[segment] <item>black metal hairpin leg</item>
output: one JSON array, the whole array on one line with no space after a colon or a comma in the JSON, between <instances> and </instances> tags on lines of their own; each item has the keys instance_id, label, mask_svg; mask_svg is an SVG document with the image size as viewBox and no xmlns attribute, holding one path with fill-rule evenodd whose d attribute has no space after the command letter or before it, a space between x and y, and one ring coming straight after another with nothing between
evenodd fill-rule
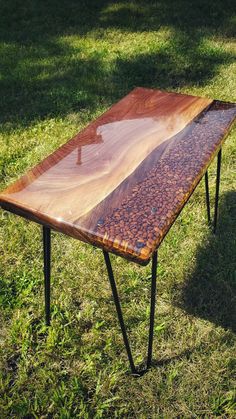
<instances>
[{"instance_id":1,"label":"black metal hairpin leg","mask_svg":"<svg viewBox=\"0 0 236 419\"><path fill-rule=\"evenodd\" d=\"M43 226L43 239L44 261L44 278L45 300L45 321L47 326L51 325L50 324L50 273L51 251L51 231L49 227Z\"/></svg>"},{"instance_id":2,"label":"black metal hairpin leg","mask_svg":"<svg viewBox=\"0 0 236 419\"><path fill-rule=\"evenodd\" d=\"M138 375L140 374L135 367L131 351L127 334L123 318L119 297L115 281L111 264L108 251L103 251L104 256L109 278L112 290L114 300L116 308L121 329L123 337L124 342L126 349L130 366L132 373ZM153 338L154 322L155 308L156 286L157 259L157 252L153 253L152 266L152 274L151 297L150 318L149 337L148 350L147 365L146 369L150 368L152 357L152 350Z\"/></svg>"},{"instance_id":3,"label":"black metal hairpin leg","mask_svg":"<svg viewBox=\"0 0 236 419\"><path fill-rule=\"evenodd\" d=\"M147 362L147 369L151 366L152 356L153 337L154 327L155 310L156 294L156 286L157 266L157 251L153 253L152 264L152 274L151 295L150 316L149 337L148 349Z\"/></svg>"},{"instance_id":4,"label":"black metal hairpin leg","mask_svg":"<svg viewBox=\"0 0 236 419\"><path fill-rule=\"evenodd\" d=\"M215 203L215 207L213 225L213 232L216 233L216 232L218 213L219 192L220 182L221 160L222 154L222 149L220 149L217 156L217 169L216 184ZM209 185L208 182L208 173L206 170L205 177L205 181L206 197L207 213L208 223L211 224L210 207Z\"/></svg>"},{"instance_id":5,"label":"black metal hairpin leg","mask_svg":"<svg viewBox=\"0 0 236 419\"><path fill-rule=\"evenodd\" d=\"M214 221L213 226L213 232L216 233L217 224L218 212L219 191L220 183L220 177L221 165L222 149L220 149L218 153L217 160L217 171L216 184L215 203Z\"/></svg>"},{"instance_id":6,"label":"black metal hairpin leg","mask_svg":"<svg viewBox=\"0 0 236 419\"><path fill-rule=\"evenodd\" d=\"M208 175L208 171L206 171L205 176L205 181L206 197L207 213L208 223L210 226L211 221L210 212L210 203L209 190Z\"/></svg>"}]
</instances>

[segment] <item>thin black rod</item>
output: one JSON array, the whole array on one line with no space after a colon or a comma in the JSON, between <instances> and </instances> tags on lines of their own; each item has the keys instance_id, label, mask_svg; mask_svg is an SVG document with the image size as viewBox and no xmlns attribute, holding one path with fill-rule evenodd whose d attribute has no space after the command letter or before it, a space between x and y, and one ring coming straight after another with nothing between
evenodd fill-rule
<instances>
[{"instance_id":1,"label":"thin black rod","mask_svg":"<svg viewBox=\"0 0 236 419\"><path fill-rule=\"evenodd\" d=\"M206 198L207 212L208 224L212 223L211 222L210 209L210 203L209 188L208 175L208 171L206 171L205 176L205 182Z\"/></svg>"},{"instance_id":2,"label":"thin black rod","mask_svg":"<svg viewBox=\"0 0 236 419\"><path fill-rule=\"evenodd\" d=\"M107 269L110 282L112 290L114 300L117 312L120 325L123 337L124 342L126 349L130 365L132 373L136 373L135 365L134 364L130 347L123 318L121 307L118 294L116 285L111 264L108 252L104 251L103 252Z\"/></svg>"},{"instance_id":3,"label":"thin black rod","mask_svg":"<svg viewBox=\"0 0 236 419\"><path fill-rule=\"evenodd\" d=\"M149 337L148 349L147 362L147 369L151 366L152 358L153 337L154 327L155 310L156 294L156 287L157 267L157 252L155 251L153 255L152 262L152 274L151 295L150 316Z\"/></svg>"},{"instance_id":4,"label":"thin black rod","mask_svg":"<svg viewBox=\"0 0 236 419\"><path fill-rule=\"evenodd\" d=\"M45 321L47 326L51 325L50 324L50 276L51 254L51 231L49 227L43 226L43 238L44 260L44 279L45 301Z\"/></svg>"},{"instance_id":5,"label":"thin black rod","mask_svg":"<svg viewBox=\"0 0 236 419\"><path fill-rule=\"evenodd\" d=\"M220 149L218 153L217 160L217 171L216 184L215 203L214 223L213 226L213 232L216 233L217 224L218 214L218 205L219 197L220 179L221 163L222 153L222 149Z\"/></svg>"}]
</instances>

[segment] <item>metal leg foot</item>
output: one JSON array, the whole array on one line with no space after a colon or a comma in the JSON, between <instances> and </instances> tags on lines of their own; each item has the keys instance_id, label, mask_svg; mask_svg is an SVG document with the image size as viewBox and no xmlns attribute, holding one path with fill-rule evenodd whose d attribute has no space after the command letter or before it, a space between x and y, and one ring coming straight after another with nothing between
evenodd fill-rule
<instances>
[{"instance_id":1,"label":"metal leg foot","mask_svg":"<svg viewBox=\"0 0 236 419\"><path fill-rule=\"evenodd\" d=\"M47 326L51 325L50 324L50 275L51 253L51 231L49 227L43 226L43 238L44 260L44 279L45 301L45 321Z\"/></svg>"},{"instance_id":2,"label":"metal leg foot","mask_svg":"<svg viewBox=\"0 0 236 419\"><path fill-rule=\"evenodd\" d=\"M104 256L111 287L115 304L124 342L126 349L131 370L132 373L136 375L140 375L140 373L135 367L131 351L127 334L123 318L119 297L118 293L110 260L109 253L105 251L103 251ZM153 339L154 323L155 310L156 288L156 284L157 262L157 252L153 253L152 266L152 275L151 296L150 319L149 334L148 351L147 362L147 366L145 371L151 366L152 354Z\"/></svg>"},{"instance_id":3,"label":"metal leg foot","mask_svg":"<svg viewBox=\"0 0 236 419\"><path fill-rule=\"evenodd\" d=\"M220 149L218 153L217 160L217 171L216 184L215 203L215 209L214 218L213 229L214 235L216 232L217 225L218 211L219 191L220 185L220 177L221 165L222 149Z\"/></svg>"}]
</instances>

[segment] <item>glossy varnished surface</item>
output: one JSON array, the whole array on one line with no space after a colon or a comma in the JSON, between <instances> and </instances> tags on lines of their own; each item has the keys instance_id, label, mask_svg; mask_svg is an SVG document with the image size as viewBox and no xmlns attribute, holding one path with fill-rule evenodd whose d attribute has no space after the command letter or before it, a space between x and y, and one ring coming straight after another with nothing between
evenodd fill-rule
<instances>
[{"instance_id":1,"label":"glossy varnished surface","mask_svg":"<svg viewBox=\"0 0 236 419\"><path fill-rule=\"evenodd\" d=\"M7 209L56 229L77 238L91 243L143 264L147 263L186 202L222 143L236 116L236 105L191 96L148 89L137 88L80 133L34 168L0 195L0 204Z\"/></svg>"}]
</instances>

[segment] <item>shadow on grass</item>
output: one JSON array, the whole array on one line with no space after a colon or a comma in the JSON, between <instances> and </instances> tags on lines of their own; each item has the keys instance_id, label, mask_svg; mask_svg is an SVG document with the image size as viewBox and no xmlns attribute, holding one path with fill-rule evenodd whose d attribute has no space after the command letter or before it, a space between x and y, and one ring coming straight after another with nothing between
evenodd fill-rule
<instances>
[{"instance_id":1,"label":"shadow on grass","mask_svg":"<svg viewBox=\"0 0 236 419\"><path fill-rule=\"evenodd\" d=\"M231 331L236 332L236 192L231 191L223 195L220 206L218 231L216 235L209 234L208 240L197 250L195 267L192 273L187 277L184 286L179 290L175 299L175 303L187 312L201 318L206 319Z\"/></svg>"},{"instance_id":2,"label":"shadow on grass","mask_svg":"<svg viewBox=\"0 0 236 419\"><path fill-rule=\"evenodd\" d=\"M74 112L93 112L101 106L108 106L137 85L164 88L171 90L182 86L203 85L217 73L219 66L230 63L234 60L233 54L217 46L217 49L202 45L206 40L214 36L233 37L233 23L234 7L233 2L225 0L209 1L191 1L181 0L177 3L173 0L120 2L87 0L86 2L72 0L57 2L53 0L39 2L33 1L22 2L10 0L3 3L0 20L1 62L1 71L0 86L2 99L0 107L0 122L26 126L31 124L34 120L53 117L61 117ZM148 40L147 51L133 54L120 50L117 41L117 50L110 59L109 47L102 44L96 48L91 47L107 37L107 31L116 29L126 33L142 33L145 40L145 33L161 29L171 31L163 45L156 34L151 44ZM74 46L62 36L80 35L76 38L79 42ZM93 32L93 40L90 45L85 45L86 39Z\"/></svg>"}]
</instances>

